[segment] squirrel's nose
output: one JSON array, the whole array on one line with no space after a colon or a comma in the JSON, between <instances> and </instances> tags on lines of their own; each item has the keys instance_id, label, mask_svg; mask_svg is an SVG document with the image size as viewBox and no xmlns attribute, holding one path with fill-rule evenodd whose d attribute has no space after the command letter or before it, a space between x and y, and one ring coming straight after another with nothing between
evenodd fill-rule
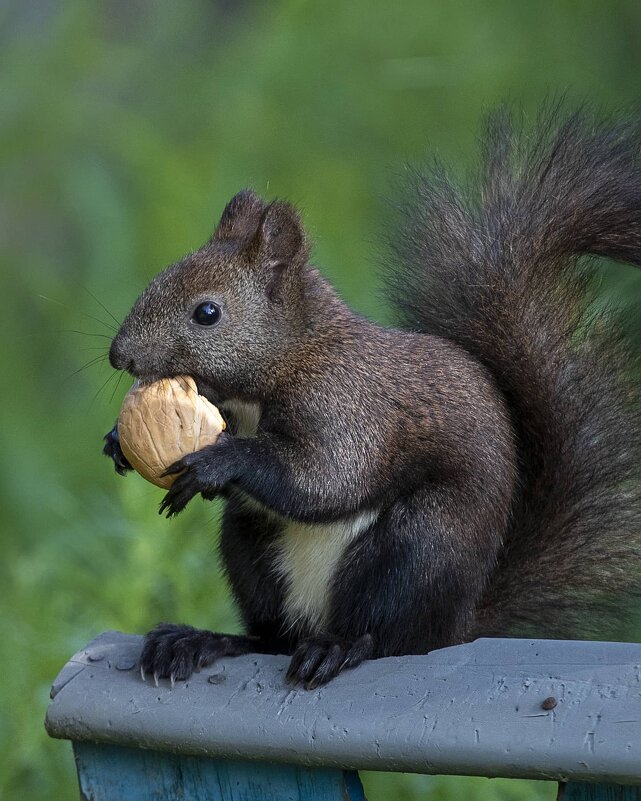
<instances>
[{"instance_id":1,"label":"squirrel's nose","mask_svg":"<svg viewBox=\"0 0 641 801\"><path fill-rule=\"evenodd\" d=\"M112 341L109 352L109 362L113 369L120 370L130 370L133 366L133 361L124 351L121 341L117 335Z\"/></svg>"}]
</instances>

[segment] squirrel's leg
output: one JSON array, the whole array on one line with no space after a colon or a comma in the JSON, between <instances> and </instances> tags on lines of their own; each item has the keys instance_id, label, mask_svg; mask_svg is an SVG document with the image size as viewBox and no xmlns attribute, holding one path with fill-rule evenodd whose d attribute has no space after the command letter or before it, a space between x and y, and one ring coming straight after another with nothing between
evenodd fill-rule
<instances>
[{"instance_id":1,"label":"squirrel's leg","mask_svg":"<svg viewBox=\"0 0 641 801\"><path fill-rule=\"evenodd\" d=\"M142 674L168 678L173 681L188 679L193 672L209 665L221 658L251 653L291 653L291 644L281 633L283 627L280 617L282 604L281 591L271 572L271 556L269 549L274 524L268 519L243 509L233 496L227 501L223 521L220 548L224 568L243 619L246 635L222 634L178 624L160 624L146 635L140 664Z\"/></svg>"},{"instance_id":2,"label":"squirrel's leg","mask_svg":"<svg viewBox=\"0 0 641 801\"><path fill-rule=\"evenodd\" d=\"M325 633L301 642L295 650L288 673L289 680L312 689L327 682L344 669L353 667L365 659L394 655L425 652L465 640L477 605L494 565L499 541L493 532L480 530L475 524L472 502L454 491L424 489L394 503L376 522L348 546L334 575Z\"/></svg>"},{"instance_id":3,"label":"squirrel's leg","mask_svg":"<svg viewBox=\"0 0 641 801\"><path fill-rule=\"evenodd\" d=\"M324 454L322 443L317 442L294 445L290 442L272 435L264 435L246 439L238 438L223 432L216 443L186 456L171 466L166 473L179 474L160 505L160 513L166 512L168 517L178 514L196 494L200 494L207 499L213 499L227 484L233 484L265 506L283 516L307 522L330 520L354 513L374 499L379 502L384 488L376 484L373 476L367 480L353 464L348 471L338 458L335 465Z\"/></svg>"},{"instance_id":4,"label":"squirrel's leg","mask_svg":"<svg viewBox=\"0 0 641 801\"><path fill-rule=\"evenodd\" d=\"M244 631L250 635L260 638L273 653L290 654L292 649L292 641L282 633L287 629L283 617L283 584L274 578L274 542L280 526L273 517L247 506L247 500L233 490L226 501L219 547L222 564L237 607L240 611Z\"/></svg>"}]
</instances>

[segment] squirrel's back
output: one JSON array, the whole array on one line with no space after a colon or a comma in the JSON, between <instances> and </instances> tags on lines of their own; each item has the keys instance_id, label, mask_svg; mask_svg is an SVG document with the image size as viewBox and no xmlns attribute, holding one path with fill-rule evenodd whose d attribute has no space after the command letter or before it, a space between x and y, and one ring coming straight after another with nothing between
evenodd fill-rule
<instances>
[{"instance_id":1,"label":"squirrel's back","mask_svg":"<svg viewBox=\"0 0 641 801\"><path fill-rule=\"evenodd\" d=\"M505 109L490 118L483 142L483 166L478 188L457 189L440 165L413 174L412 189L401 205L402 228L388 282L404 327L449 338L474 355L491 371L508 404L519 447L520 477L509 533L477 617L474 635L614 636L613 624L639 595L641 580L641 415L635 365L608 312L595 313L595 271L579 257L597 255L641 265L641 125L636 122L596 122L586 110L568 116L558 107L545 110L530 130L515 126Z\"/></svg>"}]
</instances>

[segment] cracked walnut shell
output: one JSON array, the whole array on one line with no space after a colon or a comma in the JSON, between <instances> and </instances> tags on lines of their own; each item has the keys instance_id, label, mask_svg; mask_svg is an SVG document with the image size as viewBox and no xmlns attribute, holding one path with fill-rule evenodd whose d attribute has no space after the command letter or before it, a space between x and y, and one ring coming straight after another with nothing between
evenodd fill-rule
<instances>
[{"instance_id":1,"label":"cracked walnut shell","mask_svg":"<svg viewBox=\"0 0 641 801\"><path fill-rule=\"evenodd\" d=\"M175 479L176 475L162 476L163 472L172 464L184 456L214 443L226 426L219 410L204 397L198 394L195 380L188 375L174 378L162 379L151 384L135 383L124 398L117 425L120 442L123 453L134 469L147 480L161 488L169 488Z\"/></svg>"}]
</instances>

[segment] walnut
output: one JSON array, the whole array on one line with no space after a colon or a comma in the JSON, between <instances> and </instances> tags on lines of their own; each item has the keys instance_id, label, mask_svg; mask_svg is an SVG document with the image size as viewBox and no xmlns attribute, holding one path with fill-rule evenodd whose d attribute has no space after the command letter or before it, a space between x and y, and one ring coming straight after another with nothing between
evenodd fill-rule
<instances>
[{"instance_id":1,"label":"walnut","mask_svg":"<svg viewBox=\"0 0 641 801\"><path fill-rule=\"evenodd\" d=\"M195 380L188 375L160 380L151 384L135 383L124 398L117 425L122 451L134 469L147 480L161 488L169 488L177 476L161 476L166 469L185 455L215 443L226 425L218 409L204 397L198 394Z\"/></svg>"}]
</instances>

